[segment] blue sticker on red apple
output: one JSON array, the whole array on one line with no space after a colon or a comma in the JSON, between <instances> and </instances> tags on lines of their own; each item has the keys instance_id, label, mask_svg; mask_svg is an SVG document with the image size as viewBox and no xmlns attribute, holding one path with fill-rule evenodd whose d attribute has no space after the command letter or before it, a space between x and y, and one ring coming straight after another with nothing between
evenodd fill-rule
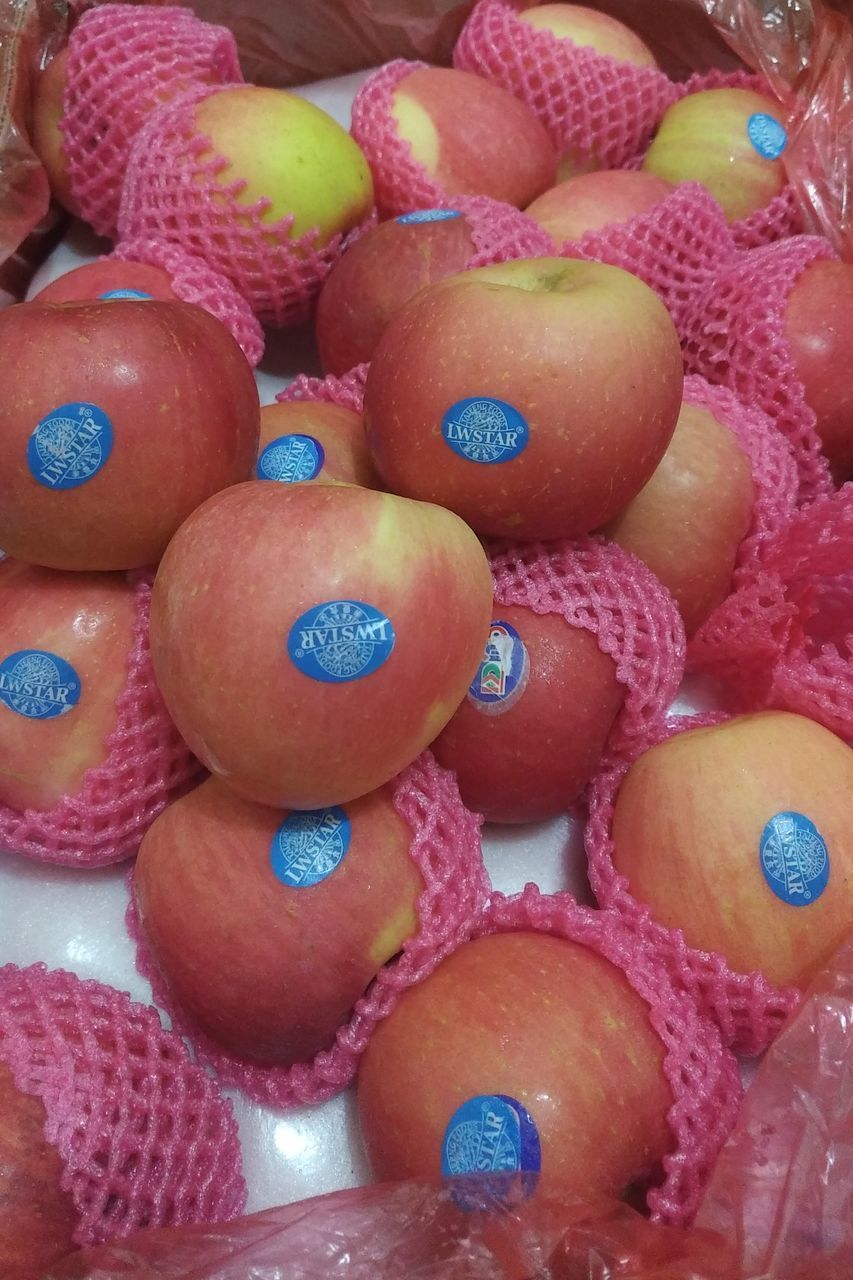
<instances>
[{"instance_id":1,"label":"blue sticker on red apple","mask_svg":"<svg viewBox=\"0 0 853 1280\"><path fill-rule=\"evenodd\" d=\"M57 655L47 651L28 649L11 653L0 662L0 702L12 711L25 718L45 720L57 718L73 710L80 698L81 683L76 671L69 663Z\"/></svg>"},{"instance_id":2,"label":"blue sticker on red apple","mask_svg":"<svg viewBox=\"0 0 853 1280\"><path fill-rule=\"evenodd\" d=\"M523 416L512 404L489 396L473 396L456 401L444 414L441 425L442 435L446 443L458 456L479 464L492 464L508 462L519 455L526 448L529 438L529 427Z\"/></svg>"},{"instance_id":3,"label":"blue sticker on red apple","mask_svg":"<svg viewBox=\"0 0 853 1280\"><path fill-rule=\"evenodd\" d=\"M508 711L523 693L529 677L529 655L522 639L518 632L511 624L499 619L492 621L482 660L468 691L468 698L478 710L485 714L498 715Z\"/></svg>"},{"instance_id":4,"label":"blue sticker on red apple","mask_svg":"<svg viewBox=\"0 0 853 1280\"><path fill-rule=\"evenodd\" d=\"M749 117L747 124L747 130L749 138L754 148L762 157L772 160L777 159L784 151L787 145L788 137L785 127L774 117L766 113L755 113Z\"/></svg>"},{"instance_id":5,"label":"blue sticker on red apple","mask_svg":"<svg viewBox=\"0 0 853 1280\"><path fill-rule=\"evenodd\" d=\"M276 877L287 886L300 888L312 886L327 878L340 864L349 849L351 838L351 825L345 810L336 806L325 809L292 812L283 822L274 835L271 847L271 866Z\"/></svg>"},{"instance_id":6,"label":"blue sticker on red apple","mask_svg":"<svg viewBox=\"0 0 853 1280\"><path fill-rule=\"evenodd\" d=\"M452 220L461 217L461 213L457 210L434 208L430 209L418 210L396 217L396 221L403 225L427 223Z\"/></svg>"},{"instance_id":7,"label":"blue sticker on red apple","mask_svg":"<svg viewBox=\"0 0 853 1280\"><path fill-rule=\"evenodd\" d=\"M286 483L294 483L314 479L322 470L325 460L325 454L322 444L312 436L295 433L281 436L269 443L262 452L258 460L256 471L258 478Z\"/></svg>"},{"instance_id":8,"label":"blue sticker on red apple","mask_svg":"<svg viewBox=\"0 0 853 1280\"><path fill-rule=\"evenodd\" d=\"M287 649L291 660L302 673L315 680L330 683L347 682L364 677L378 670L390 657L396 638L392 622L384 613L368 603L349 600L334 600L319 604L303 613L291 627L287 641Z\"/></svg>"},{"instance_id":9,"label":"blue sticker on red apple","mask_svg":"<svg viewBox=\"0 0 853 1280\"><path fill-rule=\"evenodd\" d=\"M99 295L99 300L153 300L152 295L146 292L139 290L128 288L110 290Z\"/></svg>"},{"instance_id":10,"label":"blue sticker on red apple","mask_svg":"<svg viewBox=\"0 0 853 1280\"><path fill-rule=\"evenodd\" d=\"M59 406L46 415L37 425L30 438L27 448L27 460L31 473L38 482L49 489L64 490L76 488L90 480L100 471L110 457L113 445L113 430L109 417L98 406L82 402L74 402Z\"/></svg>"},{"instance_id":11,"label":"blue sticker on red apple","mask_svg":"<svg viewBox=\"0 0 853 1280\"><path fill-rule=\"evenodd\" d=\"M775 895L787 904L799 907L810 905L822 895L829 881L830 863L826 842L815 824L803 814L796 812L779 812L770 819L763 830L760 841L760 861L765 880Z\"/></svg>"},{"instance_id":12,"label":"blue sticker on red apple","mask_svg":"<svg viewBox=\"0 0 853 1280\"><path fill-rule=\"evenodd\" d=\"M469 1099L456 1110L445 1129L441 1151L442 1174L446 1178L475 1178L472 1189L502 1200L529 1196L535 1188L541 1168L541 1146L537 1127L531 1115L517 1100L505 1095L478 1095Z\"/></svg>"}]
</instances>

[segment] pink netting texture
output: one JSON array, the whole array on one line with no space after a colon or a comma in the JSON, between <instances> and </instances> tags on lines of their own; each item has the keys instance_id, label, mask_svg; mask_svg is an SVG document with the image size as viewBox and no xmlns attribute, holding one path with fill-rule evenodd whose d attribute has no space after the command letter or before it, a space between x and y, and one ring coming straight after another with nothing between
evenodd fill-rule
<instances>
[{"instance_id":1,"label":"pink netting texture","mask_svg":"<svg viewBox=\"0 0 853 1280\"><path fill-rule=\"evenodd\" d=\"M437 207L451 207L460 211L469 226L474 247L474 253L466 268L472 269L516 259L552 255L553 248L550 236L535 222L513 206L486 196L459 196L443 199Z\"/></svg>"},{"instance_id":2,"label":"pink netting texture","mask_svg":"<svg viewBox=\"0 0 853 1280\"><path fill-rule=\"evenodd\" d=\"M742 572L737 590L715 612L694 637L690 663L726 684L737 710L779 708L809 716L853 744L853 482L795 514L770 543L760 561Z\"/></svg>"},{"instance_id":3,"label":"pink netting texture","mask_svg":"<svg viewBox=\"0 0 853 1280\"><path fill-rule=\"evenodd\" d=\"M364 393L369 364L363 363L341 376L328 375L324 378L299 374L283 391L277 393L276 400L280 402L301 401L323 401L334 404L360 414L363 413Z\"/></svg>"},{"instance_id":4,"label":"pink netting texture","mask_svg":"<svg viewBox=\"0 0 853 1280\"><path fill-rule=\"evenodd\" d=\"M400 957L382 969L362 999L357 1002L349 1022L338 1030L333 1046L309 1062L286 1067L262 1067L232 1057L198 1031L173 1006L142 934L132 897L127 916L128 929L137 944L137 969L150 980L157 1003L167 1011L176 1029L189 1038L201 1063L211 1067L224 1085L240 1089L253 1100L279 1107L324 1101L343 1090L354 1078L359 1060L377 1023L390 1014L401 992L426 977L470 932L490 889L480 849L480 818L463 807L453 775L439 766L427 752L395 780L395 807L412 829L411 854L427 886L418 901L419 932L405 944Z\"/></svg>"},{"instance_id":5,"label":"pink netting texture","mask_svg":"<svg viewBox=\"0 0 853 1280\"><path fill-rule=\"evenodd\" d=\"M72 194L82 217L101 235L114 235L117 224L122 186L133 141L145 120L159 105L201 82L211 84L242 80L235 38L228 29L202 22L188 8L106 4L84 13L69 42L62 132Z\"/></svg>"},{"instance_id":6,"label":"pink netting texture","mask_svg":"<svg viewBox=\"0 0 853 1280\"><path fill-rule=\"evenodd\" d=\"M685 359L687 367L712 382L730 387L744 403L759 406L792 444L800 474L800 500L810 500L832 489L828 465L821 451L812 410L806 405L802 386L796 376L784 327L785 311L790 294L803 271L813 262L835 257L828 242L818 237L799 236L736 255L721 271L710 288L697 294L685 322Z\"/></svg>"},{"instance_id":7,"label":"pink netting texture","mask_svg":"<svg viewBox=\"0 0 853 1280\"><path fill-rule=\"evenodd\" d=\"M693 1001L669 981L655 952L612 912L591 910L578 904L570 894L543 895L535 885L529 883L522 893L509 899L495 892L476 931L477 936L531 929L566 938L591 948L617 966L650 1008L650 1021L666 1047L665 1070L674 1098L668 1117L673 1136L673 1149L664 1159L664 1181L648 1192L647 1201L653 1221L686 1226L694 1215L717 1156L736 1119L742 1091L736 1061L724 1047L716 1027L699 1014Z\"/></svg>"},{"instance_id":8,"label":"pink netting texture","mask_svg":"<svg viewBox=\"0 0 853 1280\"><path fill-rule=\"evenodd\" d=\"M103 763L87 771L80 793L65 798L50 811L27 810L23 814L0 804L0 847L40 862L85 868L102 866L134 856L146 830L167 804L199 780L203 769L181 739L168 714L153 676L148 639L148 619L151 590L150 579L142 579L136 585L137 614L125 686L117 701L117 722L107 741L108 753Z\"/></svg>"},{"instance_id":9,"label":"pink netting texture","mask_svg":"<svg viewBox=\"0 0 853 1280\"><path fill-rule=\"evenodd\" d=\"M655 67L639 67L573 44L519 20L519 5L511 0L478 0L454 48L454 67L478 74L502 86L526 104L547 129L560 155L570 152L596 157L604 168L619 167L644 148L667 107L679 95L675 85Z\"/></svg>"},{"instance_id":10,"label":"pink netting texture","mask_svg":"<svg viewBox=\"0 0 853 1280\"><path fill-rule=\"evenodd\" d=\"M246 1195L239 1138L231 1107L206 1072L191 1062L187 1048L178 1036L164 1030L154 1009L132 1002L127 995L101 983L38 965L23 969L8 964L0 970L0 1060L7 1064L18 1089L41 1099L46 1113L45 1135L65 1162L61 1188L70 1195L79 1219L75 1239L85 1246L125 1237L142 1228L228 1220L243 1212Z\"/></svg>"},{"instance_id":11,"label":"pink netting texture","mask_svg":"<svg viewBox=\"0 0 853 1280\"><path fill-rule=\"evenodd\" d=\"M264 336L262 328L245 300L230 282L201 259L188 254L176 245L152 239L141 239L120 243L110 256L121 261L144 263L159 267L170 275L174 294L183 301L197 305L211 313L229 329L253 367L258 364L264 354Z\"/></svg>"},{"instance_id":12,"label":"pink netting texture","mask_svg":"<svg viewBox=\"0 0 853 1280\"><path fill-rule=\"evenodd\" d=\"M131 151L118 222L120 240L153 239L177 245L229 280L262 322L280 325L296 324L307 317L320 285L347 241L338 234L322 245L315 230L291 239L292 214L275 221L262 221L271 201L265 198L246 204L239 199L246 182L219 180L229 158L216 154L210 139L195 129L195 107L203 98L234 86L199 86L151 115L139 133Z\"/></svg>"},{"instance_id":13,"label":"pink netting texture","mask_svg":"<svg viewBox=\"0 0 853 1280\"><path fill-rule=\"evenodd\" d=\"M559 613L569 625L595 633L600 649L613 658L618 680L626 687L625 704L611 732L609 748L619 750L645 735L647 728L661 717L676 695L685 667L684 627L672 597L646 565L614 544L592 535L578 540L543 543L493 542L491 549L491 564L495 586L495 599L502 604L524 605L539 614Z\"/></svg>"},{"instance_id":14,"label":"pink netting texture","mask_svg":"<svg viewBox=\"0 0 853 1280\"><path fill-rule=\"evenodd\" d=\"M617 872L613 861L612 820L617 793L630 764L648 748L680 732L726 719L718 712L700 716L668 719L650 727L644 741L638 742L621 759L610 756L588 790L589 815L585 831L590 883L601 907L617 912L628 931L652 949L676 988L688 994L703 1014L715 1020L727 1045L746 1056L761 1053L780 1030L784 1020L800 1000L798 991L777 989L760 973L741 974L732 970L721 955L691 948L679 930L671 929L655 921L648 907L633 898L626 878Z\"/></svg>"}]
</instances>

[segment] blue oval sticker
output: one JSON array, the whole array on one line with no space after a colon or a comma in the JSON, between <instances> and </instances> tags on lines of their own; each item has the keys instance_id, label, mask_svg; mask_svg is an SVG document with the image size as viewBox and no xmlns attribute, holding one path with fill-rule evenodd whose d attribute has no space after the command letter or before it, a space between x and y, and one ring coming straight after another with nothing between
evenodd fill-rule
<instances>
[{"instance_id":1,"label":"blue oval sticker","mask_svg":"<svg viewBox=\"0 0 853 1280\"><path fill-rule=\"evenodd\" d=\"M0 662L0 701L12 711L26 718L46 720L56 718L71 711L78 703L81 691L81 682L74 668L62 658L47 651L28 649L12 653Z\"/></svg>"},{"instance_id":2,"label":"blue oval sticker","mask_svg":"<svg viewBox=\"0 0 853 1280\"><path fill-rule=\"evenodd\" d=\"M405 225L451 220L461 217L461 213L456 210L434 208L430 209L418 210L397 217L396 222Z\"/></svg>"},{"instance_id":3,"label":"blue oval sticker","mask_svg":"<svg viewBox=\"0 0 853 1280\"><path fill-rule=\"evenodd\" d=\"M286 483L294 483L315 478L322 470L325 460L325 452L320 442L311 436L300 434L288 434L271 441L260 454L256 471L258 478Z\"/></svg>"},{"instance_id":4,"label":"blue oval sticker","mask_svg":"<svg viewBox=\"0 0 853 1280\"><path fill-rule=\"evenodd\" d=\"M523 692L529 676L529 657L526 647L517 630L510 624L501 620L493 620L482 660L468 691L468 698L478 710L485 714L495 715L504 713L516 702Z\"/></svg>"},{"instance_id":5,"label":"blue oval sticker","mask_svg":"<svg viewBox=\"0 0 853 1280\"><path fill-rule=\"evenodd\" d=\"M271 847L271 866L276 877L287 886L299 888L313 886L328 877L339 865L349 849L351 838L351 826L345 810L338 806L325 809L290 813L275 833Z\"/></svg>"},{"instance_id":6,"label":"blue oval sticker","mask_svg":"<svg viewBox=\"0 0 853 1280\"><path fill-rule=\"evenodd\" d=\"M519 1192L526 1198L534 1190L541 1168L541 1147L537 1127L529 1112L516 1100L505 1095L479 1095L469 1099L458 1108L447 1125L442 1142L441 1155L442 1173L445 1178L478 1177L475 1187L492 1196L504 1200Z\"/></svg>"},{"instance_id":7,"label":"blue oval sticker","mask_svg":"<svg viewBox=\"0 0 853 1280\"><path fill-rule=\"evenodd\" d=\"M117 289L108 291L99 295L99 300L153 300L152 295L143 291L129 288L127 289Z\"/></svg>"},{"instance_id":8,"label":"blue oval sticker","mask_svg":"<svg viewBox=\"0 0 853 1280\"><path fill-rule=\"evenodd\" d=\"M28 442L27 459L31 473L40 484L54 490L76 488L93 478L103 467L111 454L113 443L113 429L109 418L98 406L86 403L74 402L62 405L53 410L38 423Z\"/></svg>"},{"instance_id":9,"label":"blue oval sticker","mask_svg":"<svg viewBox=\"0 0 853 1280\"><path fill-rule=\"evenodd\" d=\"M749 138L754 148L762 157L773 160L777 159L784 151L787 145L788 138L786 129L776 118L766 113L755 113L749 117L747 124L747 130Z\"/></svg>"},{"instance_id":10,"label":"blue oval sticker","mask_svg":"<svg viewBox=\"0 0 853 1280\"><path fill-rule=\"evenodd\" d=\"M292 626L288 636L287 649L292 662L305 675L318 681L333 683L346 682L366 676L380 668L388 659L393 649L396 637L391 620L372 605L353 600L333 600L315 606L301 615Z\"/></svg>"},{"instance_id":11,"label":"blue oval sticker","mask_svg":"<svg viewBox=\"0 0 853 1280\"><path fill-rule=\"evenodd\" d=\"M479 396L464 398L454 403L443 416L441 429L445 442L458 456L479 464L491 464L507 462L516 457L526 448L529 438L529 427L521 413L510 404L492 397Z\"/></svg>"},{"instance_id":12,"label":"blue oval sticker","mask_svg":"<svg viewBox=\"0 0 853 1280\"><path fill-rule=\"evenodd\" d=\"M810 905L822 895L828 884L830 872L829 856L825 840L813 822L802 814L795 812L780 812L770 819L764 828L760 841L760 861L765 880L774 894L786 904L799 907Z\"/></svg>"}]
</instances>

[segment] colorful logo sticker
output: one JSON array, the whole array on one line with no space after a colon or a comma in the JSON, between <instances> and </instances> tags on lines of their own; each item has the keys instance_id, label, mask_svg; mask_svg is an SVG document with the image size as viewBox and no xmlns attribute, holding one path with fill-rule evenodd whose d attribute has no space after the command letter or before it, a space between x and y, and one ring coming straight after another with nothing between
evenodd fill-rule
<instances>
[{"instance_id":1,"label":"colorful logo sticker","mask_svg":"<svg viewBox=\"0 0 853 1280\"><path fill-rule=\"evenodd\" d=\"M492 622L482 661L468 691L468 697L477 709L485 714L498 715L507 711L518 699L526 687L529 675L529 655L517 630L509 623L499 620Z\"/></svg>"},{"instance_id":2,"label":"colorful logo sticker","mask_svg":"<svg viewBox=\"0 0 853 1280\"><path fill-rule=\"evenodd\" d=\"M0 702L14 712L28 719L53 719L69 712L78 704L81 691L80 680L74 668L62 658L49 652L38 650L21 650L8 655L0 664Z\"/></svg>"},{"instance_id":3,"label":"colorful logo sticker","mask_svg":"<svg viewBox=\"0 0 853 1280\"><path fill-rule=\"evenodd\" d=\"M152 295L143 291L129 288L127 289L117 289L108 291L99 295L100 300L153 300Z\"/></svg>"},{"instance_id":4,"label":"colorful logo sticker","mask_svg":"<svg viewBox=\"0 0 853 1280\"><path fill-rule=\"evenodd\" d=\"M273 872L281 882L291 887L309 887L325 879L338 867L349 849L351 838L351 825L345 811L338 806L324 809L291 813L276 831L271 844L271 864Z\"/></svg>"},{"instance_id":5,"label":"colorful logo sticker","mask_svg":"<svg viewBox=\"0 0 853 1280\"><path fill-rule=\"evenodd\" d=\"M397 217L395 221L404 225L452 220L461 217L460 211L434 208L414 211Z\"/></svg>"},{"instance_id":6,"label":"colorful logo sticker","mask_svg":"<svg viewBox=\"0 0 853 1280\"><path fill-rule=\"evenodd\" d=\"M507 462L519 455L527 447L529 430L526 420L511 404L489 397L469 397L458 401L449 408L442 419L442 434L447 445L458 455L473 462L487 464Z\"/></svg>"},{"instance_id":7,"label":"colorful logo sticker","mask_svg":"<svg viewBox=\"0 0 853 1280\"><path fill-rule=\"evenodd\" d=\"M786 129L777 119L766 113L755 113L749 117L747 124L747 130L749 138L755 149L762 157L773 160L777 159L784 151L787 145L788 138Z\"/></svg>"},{"instance_id":8,"label":"colorful logo sticker","mask_svg":"<svg viewBox=\"0 0 853 1280\"><path fill-rule=\"evenodd\" d=\"M780 812L770 819L763 830L760 842L760 861L765 880L775 895L789 905L802 907L816 901L827 887L830 873L829 855L824 838L810 819L797 812Z\"/></svg>"},{"instance_id":9,"label":"colorful logo sticker","mask_svg":"<svg viewBox=\"0 0 853 1280\"><path fill-rule=\"evenodd\" d=\"M454 1113L444 1133L441 1154L443 1176L451 1178L479 1176L476 1188L505 1201L520 1192L522 1197L528 1197L534 1189L541 1169L541 1147L537 1128L528 1111L513 1098L503 1095L481 1095L470 1098Z\"/></svg>"},{"instance_id":10,"label":"colorful logo sticker","mask_svg":"<svg viewBox=\"0 0 853 1280\"><path fill-rule=\"evenodd\" d=\"M110 456L113 444L113 432L111 423L104 411L94 405L75 402L59 406L38 423L28 442L27 458L30 471L39 483L50 489L72 489L84 484L99 472Z\"/></svg>"},{"instance_id":11,"label":"colorful logo sticker","mask_svg":"<svg viewBox=\"0 0 853 1280\"><path fill-rule=\"evenodd\" d=\"M390 619L369 603L347 600L336 600L317 605L300 616L291 628L287 642L288 655L299 670L312 679L333 683L350 681L371 674L386 662L394 647L395 633Z\"/></svg>"},{"instance_id":12,"label":"colorful logo sticker","mask_svg":"<svg viewBox=\"0 0 853 1280\"><path fill-rule=\"evenodd\" d=\"M257 478L287 483L293 483L314 479L323 468L325 457L323 446L314 437L301 434L290 434L279 437L266 446L257 461Z\"/></svg>"}]
</instances>

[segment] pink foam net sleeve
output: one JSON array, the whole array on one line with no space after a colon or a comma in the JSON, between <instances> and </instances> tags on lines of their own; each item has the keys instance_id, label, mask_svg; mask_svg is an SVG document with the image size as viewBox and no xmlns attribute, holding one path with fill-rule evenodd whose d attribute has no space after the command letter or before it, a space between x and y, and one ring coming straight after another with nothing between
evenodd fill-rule
<instances>
[{"instance_id":1,"label":"pink foam net sleeve","mask_svg":"<svg viewBox=\"0 0 853 1280\"><path fill-rule=\"evenodd\" d=\"M339 377L330 374L324 378L300 374L282 391L275 396L278 402L304 401L322 401L334 404L359 414L363 413L364 393L369 364L363 363Z\"/></svg>"},{"instance_id":2,"label":"pink foam net sleeve","mask_svg":"<svg viewBox=\"0 0 853 1280\"><path fill-rule=\"evenodd\" d=\"M567 892L544 896L536 885L528 884L522 893L510 898L494 893L476 930L476 936L532 929L566 938L593 949L621 970L633 988L650 1007L650 1020L666 1048L664 1068L674 1099L668 1115L674 1148L664 1157L664 1180L648 1192L647 1203L654 1221L685 1226L695 1214L717 1156L736 1119L742 1090L735 1058L724 1046L716 1027L700 1014L691 998L670 981L654 951L614 913L584 908Z\"/></svg>"},{"instance_id":3,"label":"pink foam net sleeve","mask_svg":"<svg viewBox=\"0 0 853 1280\"><path fill-rule=\"evenodd\" d=\"M278 325L295 324L307 318L320 285L347 241L340 234L321 244L315 230L292 239L293 214L271 222L262 220L271 203L267 197L248 204L240 200L246 182L221 177L230 160L216 153L209 138L195 130L195 105L212 94L234 86L201 85L153 113L138 134L130 154L118 221L120 240L151 239L176 245L230 281L261 322Z\"/></svg>"},{"instance_id":4,"label":"pink foam net sleeve","mask_svg":"<svg viewBox=\"0 0 853 1280\"><path fill-rule=\"evenodd\" d=\"M180 300L200 306L212 314L228 328L253 367L258 364L264 354L264 336L262 328L249 306L230 281L214 270L203 260L185 253L179 246L154 239L140 239L119 244L110 256L120 261L145 263L161 268L170 275L173 291Z\"/></svg>"},{"instance_id":5,"label":"pink foam net sleeve","mask_svg":"<svg viewBox=\"0 0 853 1280\"><path fill-rule=\"evenodd\" d=\"M193 1063L180 1037L162 1028L155 1010L108 986L39 964L23 969L11 964L0 968L0 1059L9 1067L17 1089L41 1099L46 1113L45 1135L64 1161L62 1188L70 1197L79 1219L74 1239L83 1246L126 1237L140 1228L228 1220L243 1212L246 1196L239 1139L231 1106L205 1071Z\"/></svg>"},{"instance_id":6,"label":"pink foam net sleeve","mask_svg":"<svg viewBox=\"0 0 853 1280\"><path fill-rule=\"evenodd\" d=\"M589 630L595 635L600 648L614 660L618 680L626 687L625 703L610 734L610 749L623 749L646 733L648 727L661 717L676 695L684 671L685 641L683 624L673 599L647 566L617 545L591 535L577 540L542 543L493 542L491 560L497 602L530 607L536 614L559 613L569 625Z\"/></svg>"},{"instance_id":7,"label":"pink foam net sleeve","mask_svg":"<svg viewBox=\"0 0 853 1280\"><path fill-rule=\"evenodd\" d=\"M695 636L691 650L691 666L715 677L726 687L737 710L784 709L811 717L853 744L853 483L795 513L778 533L759 561L743 571L736 591L715 611Z\"/></svg>"},{"instance_id":8,"label":"pink foam net sleeve","mask_svg":"<svg viewBox=\"0 0 853 1280\"><path fill-rule=\"evenodd\" d=\"M750 1056L761 1053L778 1033L785 1019L799 1001L799 991L774 987L761 973L735 973L720 954L698 950L688 945L680 930L671 929L655 920L649 908L632 897L627 879L617 871L613 859L612 819L618 790L632 762L647 749L684 730L721 722L726 717L721 713L708 713L698 716L662 720L648 730L644 741L636 742L621 758L611 754L588 789L589 814L584 836L587 855L590 884L601 907L617 913L630 933L652 948L674 985L693 999L701 1012L719 1025L724 1042L739 1053Z\"/></svg>"},{"instance_id":9,"label":"pink foam net sleeve","mask_svg":"<svg viewBox=\"0 0 853 1280\"><path fill-rule=\"evenodd\" d=\"M113 235L116 230L121 192L132 144L144 120L162 102L197 83L222 83L242 80L235 38L227 28L202 22L188 8L106 3L84 12L68 43L67 85L64 92L61 128L71 190L80 214L101 235Z\"/></svg>"},{"instance_id":10,"label":"pink foam net sleeve","mask_svg":"<svg viewBox=\"0 0 853 1280\"><path fill-rule=\"evenodd\" d=\"M656 67L636 67L531 26L518 18L519 4L509 0L478 0L454 48L454 67L476 73L503 87L526 104L546 128L560 155L571 152L595 157L605 168L618 168L644 147L667 107L677 96L676 86Z\"/></svg>"},{"instance_id":11,"label":"pink foam net sleeve","mask_svg":"<svg viewBox=\"0 0 853 1280\"><path fill-rule=\"evenodd\" d=\"M383 968L354 1009L349 1021L338 1030L332 1047L318 1054L313 1061L286 1067L264 1067L233 1057L196 1029L173 1004L140 927L132 896L127 917L128 929L137 946L137 969L150 981L157 1003L168 1012L174 1026L191 1041L199 1061L213 1069L222 1084L239 1089L255 1101L279 1107L324 1101L343 1090L353 1080L359 1060L376 1025L391 1012L401 992L423 979L469 934L490 887L480 848L480 818L463 807L453 775L439 766L427 752L395 780L394 806L412 830L411 854L426 884L417 904L419 923L418 932L405 943L400 957Z\"/></svg>"},{"instance_id":12,"label":"pink foam net sleeve","mask_svg":"<svg viewBox=\"0 0 853 1280\"><path fill-rule=\"evenodd\" d=\"M792 444L800 475L800 500L810 500L833 489L828 466L821 451L814 412L805 403L803 388L796 375L785 331L785 311L790 294L804 270L814 262L835 258L827 241L815 236L798 236L738 254L725 265L709 288L695 296L685 323L684 351L686 367L710 381L731 388L743 402L760 407Z\"/></svg>"},{"instance_id":13,"label":"pink foam net sleeve","mask_svg":"<svg viewBox=\"0 0 853 1280\"><path fill-rule=\"evenodd\" d=\"M0 847L39 862L84 868L104 866L134 856L146 830L168 803L200 780L203 770L175 729L155 682L150 655L148 633L151 579L142 576L135 585L137 613L127 667L127 679L116 705L116 724L106 741L107 753L103 762L87 771L79 794L65 797L49 812L30 809L20 813L0 803Z\"/></svg>"}]
</instances>

